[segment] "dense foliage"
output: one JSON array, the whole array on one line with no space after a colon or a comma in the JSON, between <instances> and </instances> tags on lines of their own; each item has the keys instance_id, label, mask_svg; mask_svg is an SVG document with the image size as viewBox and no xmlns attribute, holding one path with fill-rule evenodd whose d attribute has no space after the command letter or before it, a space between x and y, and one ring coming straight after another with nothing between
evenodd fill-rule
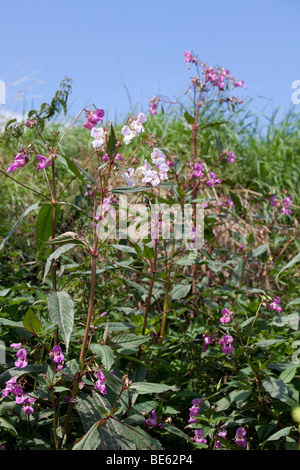
<instances>
[{"instance_id":1,"label":"dense foliage","mask_svg":"<svg viewBox=\"0 0 300 470\"><path fill-rule=\"evenodd\" d=\"M294 450L299 448L299 303L299 248L297 214L300 193L298 184L300 120L294 114L270 121L266 129L253 117L242 100L231 93L245 86L222 67L211 67L189 51L185 53L185 64L196 69L187 90L188 104L154 95L148 112L129 116L124 126L104 121L105 113L101 108L85 109L68 122L60 116L66 112L71 83L65 78L51 103L29 113L25 122L8 121L0 139L1 179L0 362L1 366L0 441L3 449L146 450L214 450L265 449ZM180 218L175 210L189 211L191 224ZM166 214L170 214L169 225L164 225ZM144 233L148 215L150 230Z\"/></svg>"}]
</instances>

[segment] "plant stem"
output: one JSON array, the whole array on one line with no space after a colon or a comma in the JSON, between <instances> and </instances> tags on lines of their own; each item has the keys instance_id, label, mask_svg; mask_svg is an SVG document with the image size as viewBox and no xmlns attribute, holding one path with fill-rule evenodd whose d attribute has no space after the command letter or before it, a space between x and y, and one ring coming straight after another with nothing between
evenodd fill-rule
<instances>
[{"instance_id":1,"label":"plant stem","mask_svg":"<svg viewBox=\"0 0 300 470\"><path fill-rule=\"evenodd\" d=\"M97 256L94 252L91 258L91 280L90 295L88 313L86 323L85 331L80 353L79 362L82 371L84 367L84 360L86 352L86 347L88 339L93 310L94 304L96 278ZM95 244L97 247L97 236L96 238Z\"/></svg>"}]
</instances>

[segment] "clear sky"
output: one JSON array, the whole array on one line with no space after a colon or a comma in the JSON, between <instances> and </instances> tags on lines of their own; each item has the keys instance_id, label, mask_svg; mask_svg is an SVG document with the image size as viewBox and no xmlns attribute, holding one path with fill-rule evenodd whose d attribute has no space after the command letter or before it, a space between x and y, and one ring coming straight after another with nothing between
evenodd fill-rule
<instances>
[{"instance_id":1,"label":"clear sky","mask_svg":"<svg viewBox=\"0 0 300 470\"><path fill-rule=\"evenodd\" d=\"M49 102L63 78L67 76L73 79L73 91L70 101L70 113L74 115L91 102L107 111L106 117L112 120L122 120L131 109L130 102L139 111L147 111L149 99L156 94L163 94L173 98L182 96L191 75L183 61L183 52L190 49L203 60L226 67L239 79L244 79L247 89L238 89L241 97L255 99L253 106L269 114L280 105L286 111L291 104L292 82L300 79L300 0L151 0L147 1L105 0L90 0L85 2L76 0L7 0L0 1L1 23L0 29L1 49L0 78L5 82L7 93L6 105L0 105L0 112L6 110L28 110L44 101ZM293 107L296 112L300 111L299 103Z\"/></svg>"}]
</instances>

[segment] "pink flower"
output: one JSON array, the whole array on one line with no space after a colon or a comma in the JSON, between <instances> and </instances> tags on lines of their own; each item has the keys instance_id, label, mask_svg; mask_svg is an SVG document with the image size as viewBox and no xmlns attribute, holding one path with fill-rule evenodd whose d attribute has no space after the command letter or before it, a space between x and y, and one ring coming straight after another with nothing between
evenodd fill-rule
<instances>
[{"instance_id":1,"label":"pink flower","mask_svg":"<svg viewBox=\"0 0 300 470\"><path fill-rule=\"evenodd\" d=\"M106 379L106 378L104 374L101 370L98 370L96 374L98 380L96 381L94 385L94 389L100 391L100 393L104 395L107 394L106 385L105 387Z\"/></svg>"},{"instance_id":2,"label":"pink flower","mask_svg":"<svg viewBox=\"0 0 300 470\"><path fill-rule=\"evenodd\" d=\"M228 157L226 158L226 162L233 163L234 163L236 157L235 156L234 152L230 151L228 154Z\"/></svg>"},{"instance_id":3,"label":"pink flower","mask_svg":"<svg viewBox=\"0 0 300 470\"><path fill-rule=\"evenodd\" d=\"M192 407L188 409L190 411L188 423L195 423L196 421L197 416L200 410L201 400L202 399L196 399L192 400Z\"/></svg>"},{"instance_id":4,"label":"pink flower","mask_svg":"<svg viewBox=\"0 0 300 470\"><path fill-rule=\"evenodd\" d=\"M151 427L160 426L158 427L162 428L161 423L157 423L157 416L154 409L151 413L152 415L153 416L147 419L146 419L145 423L148 427L153 428Z\"/></svg>"},{"instance_id":5,"label":"pink flower","mask_svg":"<svg viewBox=\"0 0 300 470\"><path fill-rule=\"evenodd\" d=\"M208 187L212 187L215 186L216 183L222 183L222 180L221 179L217 179L216 174L212 172L210 174L210 178L207 182L206 184Z\"/></svg>"},{"instance_id":6,"label":"pink flower","mask_svg":"<svg viewBox=\"0 0 300 470\"><path fill-rule=\"evenodd\" d=\"M268 309L276 310L279 314L280 313L282 312L282 308L280 307L281 301L281 299L278 295L275 300L268 305Z\"/></svg>"},{"instance_id":7,"label":"pink flower","mask_svg":"<svg viewBox=\"0 0 300 470\"><path fill-rule=\"evenodd\" d=\"M108 162L110 159L108 154L104 154L102 158L103 162Z\"/></svg>"},{"instance_id":8,"label":"pink flower","mask_svg":"<svg viewBox=\"0 0 300 470\"><path fill-rule=\"evenodd\" d=\"M226 354L230 354L234 349L231 343L233 342L233 337L230 335L224 335L224 337L219 340L219 344L222 345L222 352L224 352Z\"/></svg>"},{"instance_id":9,"label":"pink flower","mask_svg":"<svg viewBox=\"0 0 300 470\"><path fill-rule=\"evenodd\" d=\"M62 350L60 346L56 345L57 346L54 346L52 351L49 354L49 355L52 359L53 356L53 361L58 364L61 364L64 360L64 356L62 352Z\"/></svg>"},{"instance_id":10,"label":"pink flower","mask_svg":"<svg viewBox=\"0 0 300 470\"><path fill-rule=\"evenodd\" d=\"M224 308L223 307L222 313L222 317L220 318L220 322L224 324L230 322L232 318L232 314L228 309Z\"/></svg>"},{"instance_id":11,"label":"pink flower","mask_svg":"<svg viewBox=\"0 0 300 470\"><path fill-rule=\"evenodd\" d=\"M187 63L192 61L192 52L190 51L185 51L184 54L184 62Z\"/></svg>"},{"instance_id":12,"label":"pink flower","mask_svg":"<svg viewBox=\"0 0 300 470\"><path fill-rule=\"evenodd\" d=\"M192 174L193 179L194 178L198 178L202 177L204 173L203 172L203 167L200 163L196 163L194 166L194 170Z\"/></svg>"},{"instance_id":13,"label":"pink flower","mask_svg":"<svg viewBox=\"0 0 300 470\"><path fill-rule=\"evenodd\" d=\"M208 349L208 345L214 343L214 341L213 337L209 336L205 333L206 334L202 334L203 340L204 340L203 351L206 351Z\"/></svg>"},{"instance_id":14,"label":"pink flower","mask_svg":"<svg viewBox=\"0 0 300 470\"><path fill-rule=\"evenodd\" d=\"M37 167L37 170L44 169L52 165L52 161L41 155L37 155L37 159L39 163Z\"/></svg>"},{"instance_id":15,"label":"pink flower","mask_svg":"<svg viewBox=\"0 0 300 470\"><path fill-rule=\"evenodd\" d=\"M12 394L15 387L16 387L16 383L18 378L18 376L14 376L14 377L7 381L5 385L5 387L2 392L2 398L3 398L7 397L11 392Z\"/></svg>"},{"instance_id":16,"label":"pink flower","mask_svg":"<svg viewBox=\"0 0 300 470\"><path fill-rule=\"evenodd\" d=\"M241 427L237 429L235 437L235 442L239 447L242 446L243 446L245 449L247 445L246 434L246 430L243 428Z\"/></svg>"},{"instance_id":17,"label":"pink flower","mask_svg":"<svg viewBox=\"0 0 300 470\"><path fill-rule=\"evenodd\" d=\"M92 112L88 112L86 115L87 121L82 126L88 129L91 130L96 126L99 121L103 122L103 118L104 114L105 114L103 109L97 109L96 111Z\"/></svg>"},{"instance_id":18,"label":"pink flower","mask_svg":"<svg viewBox=\"0 0 300 470\"><path fill-rule=\"evenodd\" d=\"M19 368L23 368L27 366L28 362L27 358L27 354L26 350L22 348L23 349L19 349L16 354L17 358L16 363L15 361L15 366Z\"/></svg>"},{"instance_id":19,"label":"pink flower","mask_svg":"<svg viewBox=\"0 0 300 470\"><path fill-rule=\"evenodd\" d=\"M9 346L12 348L19 349L21 347L21 343L13 343Z\"/></svg>"},{"instance_id":20,"label":"pink flower","mask_svg":"<svg viewBox=\"0 0 300 470\"><path fill-rule=\"evenodd\" d=\"M26 396L25 400L24 400L22 408L25 413L25 414L29 415L34 413L34 409L33 409L32 405L36 400L36 399L32 397L28 397Z\"/></svg>"},{"instance_id":21,"label":"pink flower","mask_svg":"<svg viewBox=\"0 0 300 470\"><path fill-rule=\"evenodd\" d=\"M234 82L234 87L242 87L246 89L246 85L245 87L244 82L243 80L239 81Z\"/></svg>"},{"instance_id":22,"label":"pink flower","mask_svg":"<svg viewBox=\"0 0 300 470\"><path fill-rule=\"evenodd\" d=\"M28 154L23 152L24 153L19 152L15 158L13 163L7 168L7 172L13 172L17 170L17 169L21 167L25 167L28 162L29 162L29 158Z\"/></svg>"},{"instance_id":23,"label":"pink flower","mask_svg":"<svg viewBox=\"0 0 300 470\"><path fill-rule=\"evenodd\" d=\"M84 193L84 196L90 197L94 197L95 195L94 191L92 190L90 185L87 185Z\"/></svg>"},{"instance_id":24,"label":"pink flower","mask_svg":"<svg viewBox=\"0 0 300 470\"><path fill-rule=\"evenodd\" d=\"M195 429L195 437L191 439L193 440L193 441L204 444L207 444L207 440L204 438L203 431L202 429Z\"/></svg>"},{"instance_id":25,"label":"pink flower","mask_svg":"<svg viewBox=\"0 0 300 470\"><path fill-rule=\"evenodd\" d=\"M276 198L277 200L277 195L275 195L270 198L269 199L270 204L274 207L276 207L277 203Z\"/></svg>"}]
</instances>

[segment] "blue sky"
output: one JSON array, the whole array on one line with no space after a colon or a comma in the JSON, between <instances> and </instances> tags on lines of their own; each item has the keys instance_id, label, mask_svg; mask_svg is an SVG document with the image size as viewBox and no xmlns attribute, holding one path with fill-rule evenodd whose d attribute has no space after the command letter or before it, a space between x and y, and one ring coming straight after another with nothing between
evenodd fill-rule
<instances>
[{"instance_id":1,"label":"blue sky","mask_svg":"<svg viewBox=\"0 0 300 470\"><path fill-rule=\"evenodd\" d=\"M63 78L67 76L73 79L73 91L70 101L69 113L73 115L92 102L106 110L106 118L121 121L130 110L131 104L139 111L147 111L149 99L156 94L163 94L173 98L182 96L191 75L183 61L184 50L192 50L203 60L226 67L239 79L244 79L247 89L238 89L241 97L255 99L251 106L268 114L280 105L286 111L291 104L292 82L300 79L299 47L300 43L300 0L247 0L215 0L211 1L189 0L114 1L90 0L86 2L75 0L53 0L49 2L38 0L11 0L1 3L1 54L0 79L6 82L7 104L0 106L0 110L28 110L44 101L49 102ZM300 104L293 107L297 113L300 109Z\"/></svg>"}]
</instances>

